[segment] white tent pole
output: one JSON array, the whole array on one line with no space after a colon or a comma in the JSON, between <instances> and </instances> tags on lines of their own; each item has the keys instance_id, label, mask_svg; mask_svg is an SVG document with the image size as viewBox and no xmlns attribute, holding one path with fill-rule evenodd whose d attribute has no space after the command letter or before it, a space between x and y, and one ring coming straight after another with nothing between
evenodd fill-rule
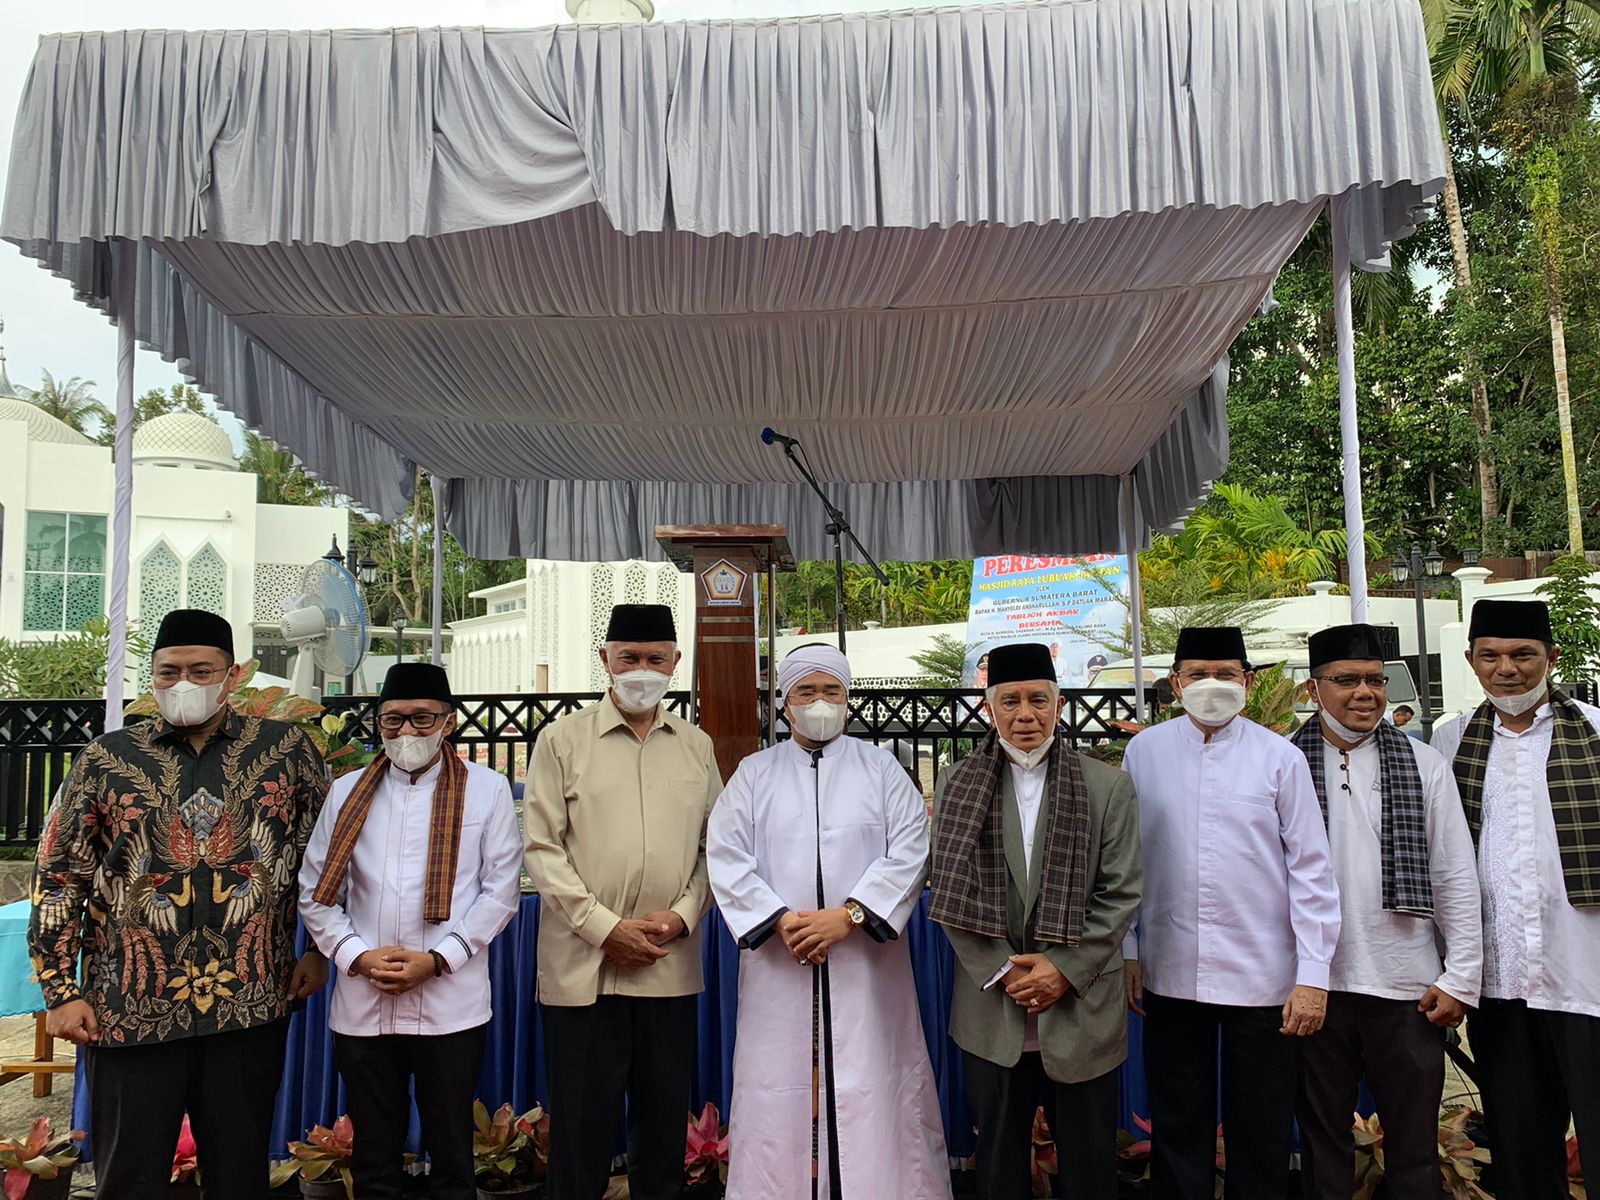
<instances>
[{"instance_id":1,"label":"white tent pole","mask_svg":"<svg viewBox=\"0 0 1600 1200\"><path fill-rule=\"evenodd\" d=\"M132 458L136 283L138 242L120 239L115 243L117 300L116 315L118 337L114 451L114 498L112 532L108 547L112 556L108 613L109 628L104 729L108 732L122 728L127 654L128 600L131 547Z\"/></svg>"},{"instance_id":2,"label":"white tent pole","mask_svg":"<svg viewBox=\"0 0 1600 1200\"><path fill-rule=\"evenodd\" d=\"M1139 551L1142 540L1137 524L1138 514L1133 474L1122 476L1122 492L1124 547L1128 561L1129 583L1129 602L1131 618L1131 650L1134 670L1135 720L1144 721L1146 712L1146 691L1143 670L1142 625L1142 592L1139 562Z\"/></svg>"},{"instance_id":3,"label":"white tent pole","mask_svg":"<svg viewBox=\"0 0 1600 1200\"><path fill-rule=\"evenodd\" d=\"M1368 594L1359 433L1356 394L1349 241L1344 202L1337 199L1329 204L1328 216L1332 229L1332 264L1339 386L1339 399L1348 566L1351 598L1351 622L1367 622Z\"/></svg>"},{"instance_id":4,"label":"white tent pole","mask_svg":"<svg viewBox=\"0 0 1600 1200\"><path fill-rule=\"evenodd\" d=\"M431 661L435 665L442 665L443 584L443 519L444 487L439 477L431 472L429 477L434 501L433 540L432 617Z\"/></svg>"}]
</instances>

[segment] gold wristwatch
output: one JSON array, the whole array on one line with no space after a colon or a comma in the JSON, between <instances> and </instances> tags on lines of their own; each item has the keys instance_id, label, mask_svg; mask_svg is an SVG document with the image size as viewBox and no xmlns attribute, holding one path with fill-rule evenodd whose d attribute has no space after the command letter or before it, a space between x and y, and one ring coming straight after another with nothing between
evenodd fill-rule
<instances>
[{"instance_id":1,"label":"gold wristwatch","mask_svg":"<svg viewBox=\"0 0 1600 1200\"><path fill-rule=\"evenodd\" d=\"M856 901L852 899L847 899L842 906L847 913L853 926L861 927L866 923L866 913L863 907Z\"/></svg>"}]
</instances>

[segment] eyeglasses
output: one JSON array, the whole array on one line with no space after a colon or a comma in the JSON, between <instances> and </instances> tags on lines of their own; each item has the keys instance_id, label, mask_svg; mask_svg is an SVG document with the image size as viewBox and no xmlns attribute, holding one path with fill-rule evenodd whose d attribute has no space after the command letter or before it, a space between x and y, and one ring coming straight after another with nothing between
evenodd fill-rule
<instances>
[{"instance_id":1,"label":"eyeglasses","mask_svg":"<svg viewBox=\"0 0 1600 1200\"><path fill-rule=\"evenodd\" d=\"M1353 690L1363 685L1375 691L1386 691L1388 687L1388 680L1385 674L1366 675L1342 674L1335 676L1313 676L1317 681L1331 684L1341 690Z\"/></svg>"},{"instance_id":2,"label":"eyeglasses","mask_svg":"<svg viewBox=\"0 0 1600 1200\"><path fill-rule=\"evenodd\" d=\"M1187 684L1209 679L1213 679L1227 683L1243 683L1245 676L1243 672L1225 668L1219 670L1209 671L1197 670L1192 672L1186 671L1179 675L1180 683Z\"/></svg>"},{"instance_id":3,"label":"eyeglasses","mask_svg":"<svg viewBox=\"0 0 1600 1200\"><path fill-rule=\"evenodd\" d=\"M225 676L230 668L218 668L202 665L185 668L166 666L154 671L154 679L164 685L170 686L185 678L196 685L205 686Z\"/></svg>"},{"instance_id":4,"label":"eyeglasses","mask_svg":"<svg viewBox=\"0 0 1600 1200\"><path fill-rule=\"evenodd\" d=\"M833 703L843 703L846 697L846 690L842 685L832 684L822 688L811 685L804 685L793 688L787 695L787 699L805 705L820 699Z\"/></svg>"},{"instance_id":5,"label":"eyeglasses","mask_svg":"<svg viewBox=\"0 0 1600 1200\"><path fill-rule=\"evenodd\" d=\"M432 730L437 724L445 719L449 714L432 711L423 711L411 713L388 713L380 715L377 719L377 724L380 730L390 733L397 733L409 723L418 733L426 733Z\"/></svg>"}]
</instances>

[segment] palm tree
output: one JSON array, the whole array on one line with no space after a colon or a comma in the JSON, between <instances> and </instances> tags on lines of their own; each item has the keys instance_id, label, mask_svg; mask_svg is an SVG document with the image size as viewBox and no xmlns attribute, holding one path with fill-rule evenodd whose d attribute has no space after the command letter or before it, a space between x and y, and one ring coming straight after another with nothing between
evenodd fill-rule
<instances>
[{"instance_id":1,"label":"palm tree","mask_svg":"<svg viewBox=\"0 0 1600 1200\"><path fill-rule=\"evenodd\" d=\"M112 415L93 395L94 382L75 376L63 381L56 380L48 370L42 373L42 386L37 389L22 389L23 398L85 436L91 436L90 421L103 425L112 422Z\"/></svg>"},{"instance_id":2,"label":"palm tree","mask_svg":"<svg viewBox=\"0 0 1600 1200\"><path fill-rule=\"evenodd\" d=\"M293 455L280 449L273 443L248 430L244 434L245 450L240 459L240 471L257 476L257 503L308 506L318 506L326 503L332 493L306 473L298 464Z\"/></svg>"},{"instance_id":3,"label":"palm tree","mask_svg":"<svg viewBox=\"0 0 1600 1200\"><path fill-rule=\"evenodd\" d=\"M1464 106L1473 99L1499 98L1536 115L1525 124L1525 145L1520 155L1527 175L1535 229L1541 252L1567 499L1570 549L1582 553L1583 537L1571 424L1560 247L1560 156L1537 114L1540 107L1561 107L1556 84L1575 80L1581 61L1581 43L1600 37L1600 0L1472 0L1458 7L1450 0L1422 0L1432 30L1438 31L1433 66L1436 90L1442 102ZM1458 287L1464 285L1470 298L1470 277L1453 171L1447 168L1446 211L1456 210L1451 229ZM1479 427L1481 456L1488 425L1487 396L1480 397L1474 385L1474 418Z\"/></svg>"}]
</instances>

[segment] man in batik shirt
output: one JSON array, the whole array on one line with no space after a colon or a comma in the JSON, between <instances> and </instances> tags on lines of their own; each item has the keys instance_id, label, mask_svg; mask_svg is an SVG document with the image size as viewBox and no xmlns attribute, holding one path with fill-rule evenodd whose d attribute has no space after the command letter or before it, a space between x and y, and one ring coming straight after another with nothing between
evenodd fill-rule
<instances>
[{"instance_id":1,"label":"man in batik shirt","mask_svg":"<svg viewBox=\"0 0 1600 1200\"><path fill-rule=\"evenodd\" d=\"M49 1033L85 1046L99 1197L164 1197L182 1117L189 1113L208 1195L245 1198L265 1194L272 1109L282 1069L290 1004L326 985L327 963L315 952L296 960L296 882L301 856L328 787L326 766L311 739L294 725L236 714L227 701L240 679L229 623L212 613L180 609L161 622L151 668L159 717L96 738L77 758L45 826L34 875L30 947L47 1006Z\"/></svg>"}]
</instances>

